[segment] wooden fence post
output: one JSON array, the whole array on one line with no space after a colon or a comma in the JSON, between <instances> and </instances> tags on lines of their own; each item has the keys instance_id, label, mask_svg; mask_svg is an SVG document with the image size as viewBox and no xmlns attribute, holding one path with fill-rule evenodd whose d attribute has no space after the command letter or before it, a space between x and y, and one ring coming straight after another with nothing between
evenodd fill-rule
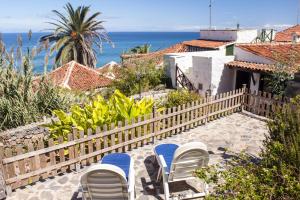
<instances>
[{"instance_id":1,"label":"wooden fence post","mask_svg":"<svg viewBox=\"0 0 300 200\"><path fill-rule=\"evenodd\" d=\"M242 97L241 108L242 113L245 109L245 107L246 95L247 95L246 90L247 85L245 84L243 84L242 93L243 93Z\"/></svg>"},{"instance_id":2,"label":"wooden fence post","mask_svg":"<svg viewBox=\"0 0 300 200\"><path fill-rule=\"evenodd\" d=\"M157 131L156 128L156 123L155 119L156 115L156 108L157 107L153 106L152 113L152 118L154 119L153 124L153 130L152 128L153 132L154 133ZM155 133L154 135L153 133L152 140L152 144L154 144L155 140Z\"/></svg>"},{"instance_id":3,"label":"wooden fence post","mask_svg":"<svg viewBox=\"0 0 300 200\"><path fill-rule=\"evenodd\" d=\"M4 148L2 142L0 145L0 199L5 199L6 197L6 186L5 181L4 170L2 161L4 157Z\"/></svg>"},{"instance_id":4,"label":"wooden fence post","mask_svg":"<svg viewBox=\"0 0 300 200\"><path fill-rule=\"evenodd\" d=\"M206 101L207 105L205 111L206 118L205 119L205 124L209 121L209 117L211 106L212 97L210 92L207 91L205 94L206 98Z\"/></svg>"}]
</instances>

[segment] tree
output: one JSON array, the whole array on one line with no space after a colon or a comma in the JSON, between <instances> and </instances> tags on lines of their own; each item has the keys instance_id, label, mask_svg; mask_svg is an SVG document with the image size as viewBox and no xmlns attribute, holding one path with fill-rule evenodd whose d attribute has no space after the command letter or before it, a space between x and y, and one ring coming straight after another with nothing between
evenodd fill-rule
<instances>
[{"instance_id":1,"label":"tree","mask_svg":"<svg viewBox=\"0 0 300 200\"><path fill-rule=\"evenodd\" d=\"M84 6L80 6L75 10L69 2L64 8L66 12L65 15L57 10L53 10L53 13L57 15L58 19L53 22L48 22L55 27L49 30L53 31L53 32L40 38L40 42L45 42L54 43L50 51L51 55L55 50L56 52L55 62L57 67L73 60L84 65L94 68L96 67L97 58L96 57L96 46L101 52L102 48L102 43L103 41L111 43L106 31L102 24L103 24L103 21L98 21L97 18L101 13L97 12L89 16L88 15L90 11L90 7Z\"/></svg>"},{"instance_id":2,"label":"tree","mask_svg":"<svg viewBox=\"0 0 300 200\"><path fill-rule=\"evenodd\" d=\"M275 64L275 68L273 72L268 76L265 77L266 83L266 89L270 92L276 95L284 95L288 82L289 81L293 79L293 72L298 71L296 70L300 67L299 66L298 62L300 58L297 50L292 47L288 51L288 52L283 53L279 53L273 52L273 56L276 61Z\"/></svg>"},{"instance_id":3,"label":"tree","mask_svg":"<svg viewBox=\"0 0 300 200\"><path fill-rule=\"evenodd\" d=\"M151 45L147 44L143 44L145 45L137 46L129 50L129 53L134 54L145 54L150 53L150 51Z\"/></svg>"}]
</instances>

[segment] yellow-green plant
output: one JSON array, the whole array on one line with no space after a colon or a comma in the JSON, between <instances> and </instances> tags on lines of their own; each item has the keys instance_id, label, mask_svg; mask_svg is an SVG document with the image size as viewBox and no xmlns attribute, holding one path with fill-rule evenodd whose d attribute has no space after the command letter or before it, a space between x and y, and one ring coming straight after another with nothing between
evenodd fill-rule
<instances>
[{"instance_id":1,"label":"yellow-green plant","mask_svg":"<svg viewBox=\"0 0 300 200\"><path fill-rule=\"evenodd\" d=\"M153 108L154 102L153 98L144 98L140 101L136 101L132 98L127 97L118 90L117 89L107 102L102 96L98 96L92 101L86 104L82 108L78 105L73 105L71 108L70 113L66 113L61 110L54 110L53 112L59 120L52 120L51 124L46 125L49 129L51 133L51 137L55 138L63 136L64 140L67 140L67 135L71 132L73 127L86 133L89 128L95 131L97 127L100 127L106 124L116 123L120 121L128 120L130 123L132 119L136 119L138 116L142 116L151 113Z\"/></svg>"}]
</instances>

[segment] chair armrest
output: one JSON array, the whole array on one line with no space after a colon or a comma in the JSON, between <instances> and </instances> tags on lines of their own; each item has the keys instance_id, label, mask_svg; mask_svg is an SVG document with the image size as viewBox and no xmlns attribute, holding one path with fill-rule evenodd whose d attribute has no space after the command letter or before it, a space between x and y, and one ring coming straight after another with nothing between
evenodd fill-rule
<instances>
[{"instance_id":1,"label":"chair armrest","mask_svg":"<svg viewBox=\"0 0 300 200\"><path fill-rule=\"evenodd\" d=\"M162 174L166 174L167 170L167 165L163 156L161 155L159 155L158 160L158 162L160 166L162 169Z\"/></svg>"},{"instance_id":2,"label":"chair armrest","mask_svg":"<svg viewBox=\"0 0 300 200\"><path fill-rule=\"evenodd\" d=\"M134 162L132 158L131 159L129 172L128 183L128 192L134 192L135 184L135 171L133 165Z\"/></svg>"}]
</instances>

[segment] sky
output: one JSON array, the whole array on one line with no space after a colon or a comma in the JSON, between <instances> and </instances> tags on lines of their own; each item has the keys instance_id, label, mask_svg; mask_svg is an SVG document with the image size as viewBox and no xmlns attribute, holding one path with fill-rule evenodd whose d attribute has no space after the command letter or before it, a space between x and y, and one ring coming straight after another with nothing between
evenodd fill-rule
<instances>
[{"instance_id":1,"label":"sky","mask_svg":"<svg viewBox=\"0 0 300 200\"><path fill-rule=\"evenodd\" d=\"M119 31L197 31L203 28L207 28L209 24L209 0L68 0L0 0L1 4L0 21L0 32L26 32L30 29L36 32L43 32L48 30L46 29L52 27L46 23L56 16L50 11L55 10L62 11L65 4L69 2L75 7L81 5L90 5L92 12L101 11L100 19L105 21L104 25L108 32ZM242 28L260 28L269 27L277 29L282 29L297 23L297 13L299 6L299 0L212 0L212 26L218 28L234 28L238 22Z\"/></svg>"}]
</instances>

